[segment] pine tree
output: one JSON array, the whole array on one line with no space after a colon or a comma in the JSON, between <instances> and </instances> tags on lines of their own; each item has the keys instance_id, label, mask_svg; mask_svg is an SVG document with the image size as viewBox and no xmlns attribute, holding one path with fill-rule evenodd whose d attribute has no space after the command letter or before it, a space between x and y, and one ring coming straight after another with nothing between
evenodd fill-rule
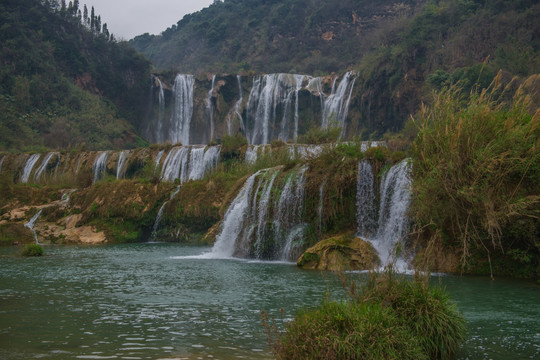
<instances>
[{"instance_id":1,"label":"pine tree","mask_svg":"<svg viewBox=\"0 0 540 360\"><path fill-rule=\"evenodd\" d=\"M83 15L84 25L88 26L89 19L88 18L88 10L86 5L85 3L83 11Z\"/></svg>"},{"instance_id":2,"label":"pine tree","mask_svg":"<svg viewBox=\"0 0 540 360\"><path fill-rule=\"evenodd\" d=\"M91 9L90 22L90 27L91 31L94 31L95 29L95 11L93 5Z\"/></svg>"},{"instance_id":3,"label":"pine tree","mask_svg":"<svg viewBox=\"0 0 540 360\"><path fill-rule=\"evenodd\" d=\"M102 32L105 36L108 40L109 39L109 35L110 35L108 30L107 23L104 23L102 28Z\"/></svg>"},{"instance_id":4,"label":"pine tree","mask_svg":"<svg viewBox=\"0 0 540 360\"><path fill-rule=\"evenodd\" d=\"M61 0L61 8L60 10L62 14L65 14L66 10L66 4L65 0Z\"/></svg>"},{"instance_id":5,"label":"pine tree","mask_svg":"<svg viewBox=\"0 0 540 360\"><path fill-rule=\"evenodd\" d=\"M98 34L101 33L101 18L99 14L95 22L96 30L96 31Z\"/></svg>"}]
</instances>

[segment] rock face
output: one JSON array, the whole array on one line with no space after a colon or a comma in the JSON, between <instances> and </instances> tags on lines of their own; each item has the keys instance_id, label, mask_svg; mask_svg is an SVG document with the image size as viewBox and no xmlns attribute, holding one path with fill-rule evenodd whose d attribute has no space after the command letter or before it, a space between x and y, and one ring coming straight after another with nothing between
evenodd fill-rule
<instances>
[{"instance_id":1,"label":"rock face","mask_svg":"<svg viewBox=\"0 0 540 360\"><path fill-rule=\"evenodd\" d=\"M369 243L359 238L346 235L329 238L321 241L304 252L296 264L305 269L329 270L333 271L354 270L367 270L378 264L379 260L372 247Z\"/></svg>"}]
</instances>

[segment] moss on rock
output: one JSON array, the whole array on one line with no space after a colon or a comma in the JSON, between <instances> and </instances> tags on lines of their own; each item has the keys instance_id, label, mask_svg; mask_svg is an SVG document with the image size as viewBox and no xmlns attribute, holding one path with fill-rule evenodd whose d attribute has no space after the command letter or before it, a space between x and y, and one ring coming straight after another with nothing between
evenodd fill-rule
<instances>
[{"instance_id":1,"label":"moss on rock","mask_svg":"<svg viewBox=\"0 0 540 360\"><path fill-rule=\"evenodd\" d=\"M380 262L372 246L367 242L359 238L348 235L342 235L323 240L305 251L296 264L305 269L329 270L333 271L354 270L363 270L370 269Z\"/></svg>"}]
</instances>

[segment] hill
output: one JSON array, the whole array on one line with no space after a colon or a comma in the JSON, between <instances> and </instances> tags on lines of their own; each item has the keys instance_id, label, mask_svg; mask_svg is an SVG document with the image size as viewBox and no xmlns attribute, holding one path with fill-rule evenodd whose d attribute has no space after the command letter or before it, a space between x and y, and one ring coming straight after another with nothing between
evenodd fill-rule
<instances>
[{"instance_id":1,"label":"hill","mask_svg":"<svg viewBox=\"0 0 540 360\"><path fill-rule=\"evenodd\" d=\"M0 3L0 64L0 150L20 151L44 148L65 148L83 144L90 148L116 148L133 147L144 142L136 135L135 130L145 109L150 75L150 63L141 56L126 43L117 43L105 24L101 25L101 20L92 8L90 16L85 9L80 9L78 0L66 7L65 1L8 0Z\"/></svg>"},{"instance_id":2,"label":"hill","mask_svg":"<svg viewBox=\"0 0 540 360\"><path fill-rule=\"evenodd\" d=\"M356 70L357 77L349 115L359 124L358 128L368 129L363 138L379 138L384 132L402 129L407 119L418 110L422 101L428 101L431 92L451 83L460 83L467 92L474 86L487 87L499 70L503 70L503 81L510 82L514 76L523 79L540 71L540 3L532 0L505 1L455 0L426 1L358 0L354 1L290 0L271 1L251 0L229 0L215 3L199 12L188 15L158 36L145 34L132 39L131 44L151 60L158 68L175 70L184 73L239 73L243 75L283 72L317 75Z\"/></svg>"}]
</instances>

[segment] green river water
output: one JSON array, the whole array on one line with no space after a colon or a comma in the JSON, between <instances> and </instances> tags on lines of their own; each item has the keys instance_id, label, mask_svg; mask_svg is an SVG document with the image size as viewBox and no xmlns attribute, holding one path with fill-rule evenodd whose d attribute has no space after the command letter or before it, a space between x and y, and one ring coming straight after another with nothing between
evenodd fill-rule
<instances>
[{"instance_id":1,"label":"green river water","mask_svg":"<svg viewBox=\"0 0 540 360\"><path fill-rule=\"evenodd\" d=\"M92 247L46 246L44 258L23 258L17 255L17 248L0 248L0 359L260 359L271 358L260 323L260 309L280 317L282 307L284 320L289 320L300 306L313 306L319 304L329 290L334 297L339 297L343 291L333 274L298 269L295 264L190 258L211 250L207 248L152 243ZM442 282L468 320L468 339L458 359L540 359L540 286L515 280L443 276L432 281Z\"/></svg>"}]
</instances>

